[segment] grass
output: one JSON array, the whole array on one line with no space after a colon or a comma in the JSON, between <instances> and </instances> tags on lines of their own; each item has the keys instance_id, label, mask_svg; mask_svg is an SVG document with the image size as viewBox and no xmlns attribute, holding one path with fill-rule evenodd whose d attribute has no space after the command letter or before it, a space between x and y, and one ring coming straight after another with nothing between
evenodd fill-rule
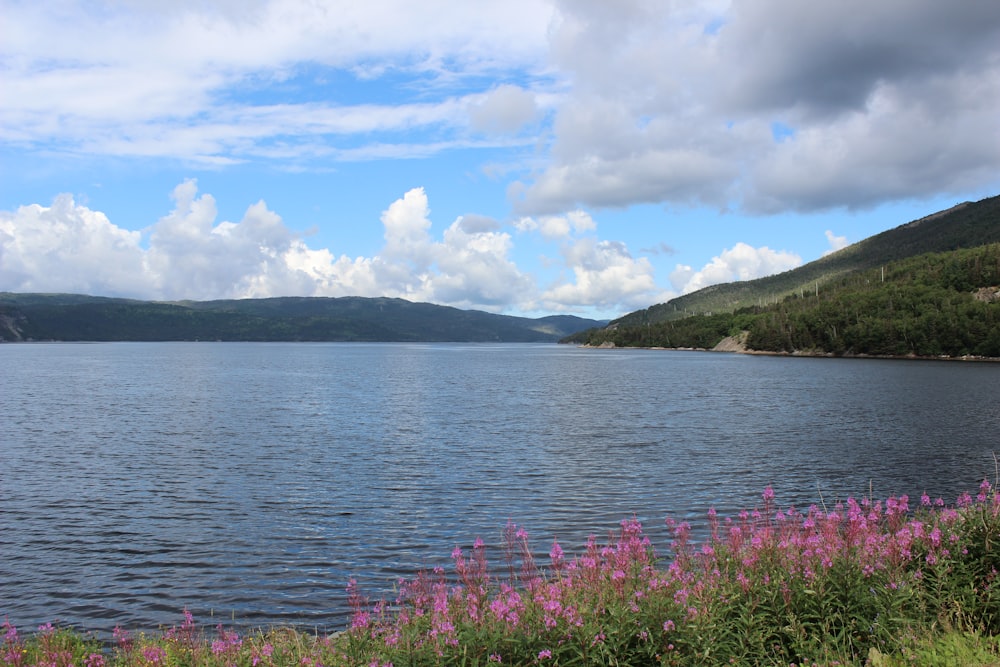
<instances>
[{"instance_id":1,"label":"grass","mask_svg":"<svg viewBox=\"0 0 1000 667\"><path fill-rule=\"evenodd\" d=\"M830 508L778 508L771 488L765 489L758 507L724 519L709 509L710 538L694 542L688 524L666 520L674 535L667 557L659 558L636 519L627 520L604 542L593 538L572 558L554 542L544 567L535 562L526 532L511 523L506 529L500 564L490 565L485 544L478 540L469 552L453 551L454 572L439 569L399 582L396 600L369 602L352 580L348 587L353 612L350 627L334 635L308 635L284 627L241 634L222 626L200 627L186 610L181 625L138 636L118 628L110 648L85 633L46 626L24 635L6 621L0 665L115 667L272 666L573 665L764 665L807 666L1000 665L1000 494L985 480L975 496L964 494L952 505L925 496L911 509L908 497L850 500Z\"/></svg>"}]
</instances>

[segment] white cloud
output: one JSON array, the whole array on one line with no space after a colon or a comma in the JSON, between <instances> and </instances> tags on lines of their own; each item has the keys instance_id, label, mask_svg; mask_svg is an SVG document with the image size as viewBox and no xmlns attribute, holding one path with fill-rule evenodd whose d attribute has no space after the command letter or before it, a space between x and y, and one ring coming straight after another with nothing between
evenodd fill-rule
<instances>
[{"instance_id":1,"label":"white cloud","mask_svg":"<svg viewBox=\"0 0 1000 667\"><path fill-rule=\"evenodd\" d=\"M711 285L730 282L749 280L786 271L801 265L803 260L794 253L772 250L766 246L755 248L745 243L740 242L730 249L726 249L697 272L690 266L678 264L675 270L670 276L671 284L682 294L690 293Z\"/></svg>"},{"instance_id":2,"label":"white cloud","mask_svg":"<svg viewBox=\"0 0 1000 667\"><path fill-rule=\"evenodd\" d=\"M539 278L521 270L513 259L514 239L497 220L477 215L459 216L436 238L427 193L416 187L389 205L381 216L385 243L376 255L369 257L338 256L329 248L312 248L261 200L247 208L240 221L219 220L215 197L199 192L195 180L186 180L172 190L173 210L140 233L119 228L102 213L75 202L70 195L59 195L51 206L31 205L0 214L0 291L85 293L159 300L246 298L281 296L385 296L500 312L573 312L606 316L664 301L675 295L657 287L653 266L646 257L632 257L624 243L597 239L597 224L585 211L517 222L520 233L533 233L546 242L558 242L557 279L540 289Z\"/></svg>"},{"instance_id":3,"label":"white cloud","mask_svg":"<svg viewBox=\"0 0 1000 667\"><path fill-rule=\"evenodd\" d=\"M0 290L24 292L79 292L123 296L133 296L149 292L153 286L144 266L144 253L140 246L141 234L116 227L104 214L76 204L70 195L59 195L48 208L35 204L21 207L13 212L0 211Z\"/></svg>"},{"instance_id":4,"label":"white cloud","mask_svg":"<svg viewBox=\"0 0 1000 667\"><path fill-rule=\"evenodd\" d=\"M514 134L537 119L539 111L534 94L520 87L508 84L503 84L486 93L481 102L471 105L469 113L473 128L481 132L503 134Z\"/></svg>"},{"instance_id":5,"label":"white cloud","mask_svg":"<svg viewBox=\"0 0 1000 667\"><path fill-rule=\"evenodd\" d=\"M535 307L538 293L530 276L523 274L509 257L513 245L510 234L501 231L498 223L482 216L460 216L444 231L441 241L432 238L427 196L422 188L412 189L382 212L384 244L379 254L368 258L337 257L328 249L312 249L261 201L249 207L239 222L218 221L216 202L210 194L199 194L195 180L187 180L173 190L174 209L148 228L145 234L127 231L114 225L104 214L74 202L69 195L59 195L50 207L30 205L0 215L0 290L19 292L62 292L100 294L162 300L240 298L293 295L308 296L386 296L490 310Z\"/></svg>"},{"instance_id":6,"label":"white cloud","mask_svg":"<svg viewBox=\"0 0 1000 667\"><path fill-rule=\"evenodd\" d=\"M599 241L591 237L585 237L564 245L561 252L567 267L572 273L572 279L564 278L543 293L542 301L554 310L564 310L575 307L595 306L607 310L631 310L667 300L672 296L657 287L654 277L654 270L648 259L632 257L624 243L611 241Z\"/></svg>"},{"instance_id":7,"label":"white cloud","mask_svg":"<svg viewBox=\"0 0 1000 667\"><path fill-rule=\"evenodd\" d=\"M56 0L5 3L0 140L31 152L176 159L208 167L260 160L296 169L342 161L428 156L452 149L532 147L538 150L500 159L509 166L511 197L523 216L559 215L571 209L661 203L744 209L753 213L870 207L889 201L996 188L1000 171L1000 45L1000 4L993 2L942 3L938 0L818 0L807 5L780 0L701 0L686 3L640 0L614 3L573 0L508 0L504 2L296 0L177 0L117 0L102 3ZM776 138L775 126L790 131Z\"/></svg>"},{"instance_id":8,"label":"white cloud","mask_svg":"<svg viewBox=\"0 0 1000 667\"><path fill-rule=\"evenodd\" d=\"M830 230L826 230L825 235L830 245L830 249L823 253L824 256L835 252L848 246L849 242L846 236L837 236Z\"/></svg>"},{"instance_id":9,"label":"white cloud","mask_svg":"<svg viewBox=\"0 0 1000 667\"><path fill-rule=\"evenodd\" d=\"M530 93L504 85L485 95L481 83L497 72L525 72L537 69L544 59L545 31L553 11L547 4L526 0L465 6L439 0L416 4L397 0L313 2L306 0L263 0L238 6L230 1L165 3L120 0L95 8L90 2L14 3L4 7L7 30L0 52L5 64L0 139L38 148L103 155L170 157L198 163L223 164L261 157L291 161L317 158L351 159L359 146L381 143L377 134L447 128L449 141L462 142L469 121L468 108L482 104L482 122L505 134L516 123L526 123ZM396 101L384 104L357 103L338 86L324 85L324 77L339 72L361 77L391 74L420 83L396 88ZM276 139L287 146L284 157L267 150Z\"/></svg>"},{"instance_id":10,"label":"white cloud","mask_svg":"<svg viewBox=\"0 0 1000 667\"><path fill-rule=\"evenodd\" d=\"M588 213L579 209L562 215L547 215L536 218L530 217L523 217L517 220L514 224L519 231L526 232L538 231L543 237L550 240L566 238L576 233L596 230L596 224Z\"/></svg>"}]
</instances>

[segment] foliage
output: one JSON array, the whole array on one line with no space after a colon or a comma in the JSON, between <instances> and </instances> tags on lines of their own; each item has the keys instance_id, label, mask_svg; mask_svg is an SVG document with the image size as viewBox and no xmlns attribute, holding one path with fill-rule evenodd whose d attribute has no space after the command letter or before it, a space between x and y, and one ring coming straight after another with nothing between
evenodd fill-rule
<instances>
[{"instance_id":1,"label":"foliage","mask_svg":"<svg viewBox=\"0 0 1000 667\"><path fill-rule=\"evenodd\" d=\"M965 203L883 232L795 269L759 279L714 285L649 308L626 315L611 323L627 327L702 314L729 312L776 303L791 295L820 288L849 274L871 270L914 256L1000 243L1000 195L972 203Z\"/></svg>"},{"instance_id":2,"label":"foliage","mask_svg":"<svg viewBox=\"0 0 1000 667\"><path fill-rule=\"evenodd\" d=\"M666 520L674 535L670 559L660 560L636 519L623 520L620 531L603 544L592 537L581 554L571 559L553 542L545 570L537 564L526 533L512 524L505 531L503 567L491 569L481 540L469 552L453 551L454 575L438 570L401 581L395 603L368 604L352 581L349 588L354 618L345 633L312 637L283 628L240 635L219 625L212 636L197 628L187 611L182 625L153 636L116 630L114 647L104 650L84 635L45 626L32 636L22 638L8 621L0 656L0 665L22 667L48 665L112 666L349 665L673 665L956 665L996 662L1000 632L1000 494L985 480L974 497L964 493L952 507L924 495L915 509L906 498L847 500L830 508L778 509L772 489L765 489L759 507L724 519L709 511L709 532L699 544L687 523Z\"/></svg>"},{"instance_id":3,"label":"foliage","mask_svg":"<svg viewBox=\"0 0 1000 667\"><path fill-rule=\"evenodd\" d=\"M753 350L780 352L806 352L900 356L963 356L1000 357L1000 301L978 298L977 291L1000 291L1000 243L975 248L922 255L895 262L873 270L848 274L811 292L804 290L770 306L743 309L734 313L694 316L679 320L591 330L579 338L592 345L611 342L618 346L653 346L711 348L724 337L747 331L746 345Z\"/></svg>"}]
</instances>

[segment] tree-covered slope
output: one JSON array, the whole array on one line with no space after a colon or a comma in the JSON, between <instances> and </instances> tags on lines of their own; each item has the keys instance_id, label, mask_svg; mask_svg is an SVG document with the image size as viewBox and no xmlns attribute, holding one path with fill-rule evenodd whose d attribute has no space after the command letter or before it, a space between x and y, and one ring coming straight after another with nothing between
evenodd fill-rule
<instances>
[{"instance_id":1,"label":"tree-covered slope","mask_svg":"<svg viewBox=\"0 0 1000 667\"><path fill-rule=\"evenodd\" d=\"M234 341L372 341L537 342L554 341L575 332L604 323L570 316L556 316L537 319L506 316L389 298L283 298L171 303L70 295L13 294L0 294L0 340L125 341L219 340Z\"/></svg>"},{"instance_id":2,"label":"tree-covered slope","mask_svg":"<svg viewBox=\"0 0 1000 667\"><path fill-rule=\"evenodd\" d=\"M741 336L746 347L758 351L900 356L965 356L1000 357L1000 242L973 248L926 254L891 262L874 269L853 271L827 281L821 290L791 295L772 305L743 308L734 312L691 316L681 319L629 325L619 322L573 336L569 340L594 345L712 348L727 336Z\"/></svg>"},{"instance_id":3,"label":"tree-covered slope","mask_svg":"<svg viewBox=\"0 0 1000 667\"><path fill-rule=\"evenodd\" d=\"M686 317L690 315L731 312L743 308L765 305L779 301L788 296L824 289L826 284L852 272L878 268L890 262L918 255L973 247L1000 242L1000 195L976 202L960 204L954 207L899 226L868 238L796 269L759 279L715 285L626 315L611 323L627 327Z\"/></svg>"}]
</instances>

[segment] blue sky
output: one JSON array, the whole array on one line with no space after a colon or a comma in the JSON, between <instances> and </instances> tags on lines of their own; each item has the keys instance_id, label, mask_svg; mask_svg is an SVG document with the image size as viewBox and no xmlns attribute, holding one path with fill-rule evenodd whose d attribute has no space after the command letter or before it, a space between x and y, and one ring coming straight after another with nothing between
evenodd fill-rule
<instances>
[{"instance_id":1,"label":"blue sky","mask_svg":"<svg viewBox=\"0 0 1000 667\"><path fill-rule=\"evenodd\" d=\"M717 282L752 278L793 268L844 245L964 201L998 194L1000 182L1000 3L945 4L934 0L842 0L555 1L453 2L262 0L0 0L0 292L71 292L168 300L284 296L389 296L529 316L562 313L611 318Z\"/></svg>"}]
</instances>

